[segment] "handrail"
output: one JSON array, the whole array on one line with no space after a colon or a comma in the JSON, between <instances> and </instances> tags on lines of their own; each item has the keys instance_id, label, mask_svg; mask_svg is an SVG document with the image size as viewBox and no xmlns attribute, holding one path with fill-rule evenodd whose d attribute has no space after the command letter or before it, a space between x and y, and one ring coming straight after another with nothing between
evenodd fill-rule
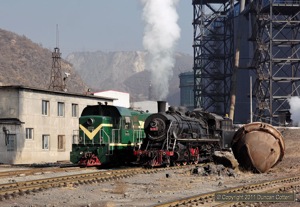
<instances>
[{"instance_id":1,"label":"handrail","mask_svg":"<svg viewBox=\"0 0 300 207\"><path fill-rule=\"evenodd\" d=\"M134 141L136 137L136 142L138 143L143 142L140 140L146 136L143 137L143 134L144 130L140 129L136 130L133 130L133 140L132 140L134 144L135 142ZM138 136L135 136L136 135Z\"/></svg>"}]
</instances>

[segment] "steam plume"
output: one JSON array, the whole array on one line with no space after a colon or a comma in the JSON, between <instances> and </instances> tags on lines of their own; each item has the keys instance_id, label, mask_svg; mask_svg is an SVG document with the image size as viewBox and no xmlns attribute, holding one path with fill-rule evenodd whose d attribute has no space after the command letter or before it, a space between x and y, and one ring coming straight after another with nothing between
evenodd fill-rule
<instances>
[{"instance_id":1,"label":"steam plume","mask_svg":"<svg viewBox=\"0 0 300 207\"><path fill-rule=\"evenodd\" d=\"M150 70L151 72L152 96L157 100L162 100L166 99L168 92L169 84L169 80L173 73L172 69L173 69L175 63L174 54L175 45L180 36L180 29L177 23L178 17L176 10L176 6L179 0L141 0L144 7L143 10L143 19L145 23L143 42L144 48L148 53L146 63L146 69Z\"/></svg>"},{"instance_id":2,"label":"steam plume","mask_svg":"<svg viewBox=\"0 0 300 207\"><path fill-rule=\"evenodd\" d=\"M293 121L293 123L298 125L299 127L300 125L300 98L296 96L295 96L288 99L290 107L291 118Z\"/></svg>"}]
</instances>

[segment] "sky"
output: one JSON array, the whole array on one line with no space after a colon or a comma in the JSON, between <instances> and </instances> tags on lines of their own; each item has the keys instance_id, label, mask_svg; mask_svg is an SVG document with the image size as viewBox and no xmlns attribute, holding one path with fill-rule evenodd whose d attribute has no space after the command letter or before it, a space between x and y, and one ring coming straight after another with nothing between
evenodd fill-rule
<instances>
[{"instance_id":1,"label":"sky","mask_svg":"<svg viewBox=\"0 0 300 207\"><path fill-rule=\"evenodd\" d=\"M88 52L101 51L107 52L116 51L129 51L144 50L143 45L144 23L142 17L142 12L143 8L140 0L47 0L2 0L0 4L0 28L24 36L48 49L52 50L57 46L57 42L63 57L73 52L84 51ZM177 7L177 12L179 17L178 24L180 28L180 37L176 45L175 51L186 53L192 55L193 31L192 23L193 17L193 11L192 0L179 0ZM58 26L58 40L57 38L57 24Z\"/></svg>"}]
</instances>

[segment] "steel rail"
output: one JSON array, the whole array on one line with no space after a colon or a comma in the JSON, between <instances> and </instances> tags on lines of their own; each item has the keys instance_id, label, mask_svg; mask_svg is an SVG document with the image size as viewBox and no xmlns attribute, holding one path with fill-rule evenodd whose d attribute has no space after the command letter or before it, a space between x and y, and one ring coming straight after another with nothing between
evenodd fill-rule
<instances>
[{"instance_id":1,"label":"steel rail","mask_svg":"<svg viewBox=\"0 0 300 207\"><path fill-rule=\"evenodd\" d=\"M0 178L16 176L22 176L35 175L51 172L55 173L58 172L63 172L76 171L80 170L95 169L93 168L89 168L71 167L60 168L58 167L48 167L46 168L40 168L26 169L22 169L5 171L1 171L0 174Z\"/></svg>"},{"instance_id":2,"label":"steel rail","mask_svg":"<svg viewBox=\"0 0 300 207\"><path fill-rule=\"evenodd\" d=\"M190 206L195 206L199 205L201 206L205 205L222 207L220 206L235 206L236 202L224 202L220 203L215 201L215 195L218 193L234 193L265 192L263 193L279 191L280 192L285 192L292 189L300 188L300 176L295 176L293 177L281 178L273 180L267 181L251 184L230 188L211 192L201 194L177 200L156 205L156 207ZM240 204L242 202L237 202Z\"/></svg>"},{"instance_id":3,"label":"steel rail","mask_svg":"<svg viewBox=\"0 0 300 207\"><path fill-rule=\"evenodd\" d=\"M106 182L108 181L120 179L133 176L139 174L149 174L156 173L161 171L181 169L191 167L191 164L186 166L177 166L166 168L154 168L150 169L140 168L130 168L114 170L102 171L69 175L53 177L44 178L42 179L32 180L17 182L10 183L0 184L0 201L2 200L9 199L15 196L21 196L25 194L29 194L31 192L42 191L50 188L61 187L72 185L76 185L96 183Z\"/></svg>"}]
</instances>

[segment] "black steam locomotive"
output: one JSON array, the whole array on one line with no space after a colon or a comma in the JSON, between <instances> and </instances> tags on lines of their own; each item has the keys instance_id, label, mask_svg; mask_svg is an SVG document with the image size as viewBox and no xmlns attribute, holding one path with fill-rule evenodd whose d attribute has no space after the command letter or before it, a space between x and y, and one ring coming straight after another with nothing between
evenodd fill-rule
<instances>
[{"instance_id":1,"label":"black steam locomotive","mask_svg":"<svg viewBox=\"0 0 300 207\"><path fill-rule=\"evenodd\" d=\"M142 164L149 167L177 165L183 165L201 162L210 161L215 150L229 149L231 145L231 141L235 131L231 120L212 113L210 113L200 110L195 110L190 112L181 107L177 108L170 106L168 111L164 111L166 103L164 102L158 102L158 112L149 116L145 121L144 129L146 134L146 138L143 141L142 145L137 149L134 152L137 157L138 163Z\"/></svg>"}]
</instances>

